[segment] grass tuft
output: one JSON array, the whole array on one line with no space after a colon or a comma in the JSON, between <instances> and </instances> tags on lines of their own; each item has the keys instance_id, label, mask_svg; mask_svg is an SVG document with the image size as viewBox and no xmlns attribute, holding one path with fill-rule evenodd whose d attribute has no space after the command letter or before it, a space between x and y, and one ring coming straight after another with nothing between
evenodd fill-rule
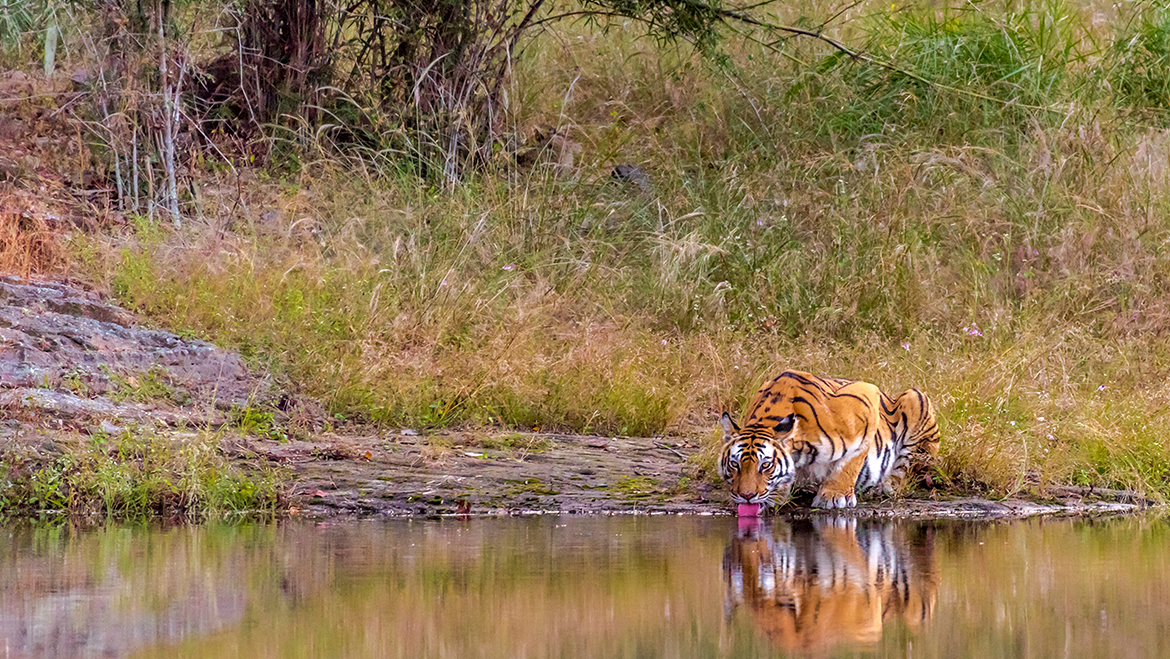
<instances>
[{"instance_id":1,"label":"grass tuft","mask_svg":"<svg viewBox=\"0 0 1170 659\"><path fill-rule=\"evenodd\" d=\"M67 253L59 232L55 230L43 219L20 212L10 212L0 202L0 273L12 273L26 278L30 275L54 272L64 265Z\"/></svg>"},{"instance_id":2,"label":"grass tuft","mask_svg":"<svg viewBox=\"0 0 1170 659\"><path fill-rule=\"evenodd\" d=\"M230 515L273 516L282 494L279 476L274 473L248 474L226 461L213 436L202 433L167 438L147 432L127 432L116 437L97 435L92 438L7 449L0 459L4 472L0 478L0 515L32 517L72 516L98 516L115 520L131 520L158 517L199 520Z\"/></svg>"}]
</instances>

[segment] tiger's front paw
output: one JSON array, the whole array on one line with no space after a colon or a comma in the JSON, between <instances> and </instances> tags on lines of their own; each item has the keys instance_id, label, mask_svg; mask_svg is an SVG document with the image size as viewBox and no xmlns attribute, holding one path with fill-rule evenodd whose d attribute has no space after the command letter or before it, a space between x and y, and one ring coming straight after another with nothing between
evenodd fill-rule
<instances>
[{"instance_id":1,"label":"tiger's front paw","mask_svg":"<svg viewBox=\"0 0 1170 659\"><path fill-rule=\"evenodd\" d=\"M831 509L851 508L856 506L857 500L855 492L828 492L822 489L814 499L812 504L814 508Z\"/></svg>"}]
</instances>

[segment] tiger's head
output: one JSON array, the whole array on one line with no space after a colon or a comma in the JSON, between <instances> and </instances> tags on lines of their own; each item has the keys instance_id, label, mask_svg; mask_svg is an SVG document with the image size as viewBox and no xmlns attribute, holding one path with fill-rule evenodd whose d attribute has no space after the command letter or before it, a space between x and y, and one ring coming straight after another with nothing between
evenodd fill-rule
<instances>
[{"instance_id":1,"label":"tiger's head","mask_svg":"<svg viewBox=\"0 0 1170 659\"><path fill-rule=\"evenodd\" d=\"M775 426L751 424L741 429L725 412L720 419L724 432L724 444L718 459L718 470L721 477L730 487L731 498L735 504L761 504L765 508L782 504L786 500L795 477L794 462L790 450L795 421L795 415L783 416Z\"/></svg>"}]
</instances>

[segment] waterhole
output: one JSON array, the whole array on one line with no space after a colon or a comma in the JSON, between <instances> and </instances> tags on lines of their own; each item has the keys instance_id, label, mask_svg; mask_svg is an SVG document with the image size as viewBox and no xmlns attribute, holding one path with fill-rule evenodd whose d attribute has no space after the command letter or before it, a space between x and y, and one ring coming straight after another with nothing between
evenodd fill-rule
<instances>
[{"instance_id":1,"label":"waterhole","mask_svg":"<svg viewBox=\"0 0 1170 659\"><path fill-rule=\"evenodd\" d=\"M414 520L88 529L34 526L9 528L0 538L0 651L6 657L393 657L427 658L660 657L1170 657L1170 528L1162 518L1042 519L1010 523L877 521L827 517L747 523L728 517L546 517Z\"/></svg>"}]
</instances>

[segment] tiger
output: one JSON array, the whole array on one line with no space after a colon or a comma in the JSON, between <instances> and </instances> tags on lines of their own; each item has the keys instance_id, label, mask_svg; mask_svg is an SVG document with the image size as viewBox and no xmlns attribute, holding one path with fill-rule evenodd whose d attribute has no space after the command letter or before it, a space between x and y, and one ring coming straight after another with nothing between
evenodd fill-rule
<instances>
[{"instance_id":1,"label":"tiger","mask_svg":"<svg viewBox=\"0 0 1170 659\"><path fill-rule=\"evenodd\" d=\"M755 505L759 511L785 504L795 483L817 486L813 507L829 509L855 507L858 493L880 488L887 494L894 492L894 484L912 471L922 470L938 454L940 435L931 400L917 389L909 389L894 399L867 382L821 377L798 371L787 371L762 385L747 408L742 428L725 411L721 417L724 441L717 463L718 474L730 487L731 500L740 505Z\"/></svg>"},{"instance_id":2,"label":"tiger","mask_svg":"<svg viewBox=\"0 0 1170 659\"><path fill-rule=\"evenodd\" d=\"M939 577L934 552L934 529L928 524L818 517L773 525L756 520L733 535L724 553L725 615L728 619L741 607L749 611L756 628L782 651L827 656L840 646L871 647L881 640L884 626L896 624L913 631L922 628L932 619L938 597Z\"/></svg>"}]
</instances>

